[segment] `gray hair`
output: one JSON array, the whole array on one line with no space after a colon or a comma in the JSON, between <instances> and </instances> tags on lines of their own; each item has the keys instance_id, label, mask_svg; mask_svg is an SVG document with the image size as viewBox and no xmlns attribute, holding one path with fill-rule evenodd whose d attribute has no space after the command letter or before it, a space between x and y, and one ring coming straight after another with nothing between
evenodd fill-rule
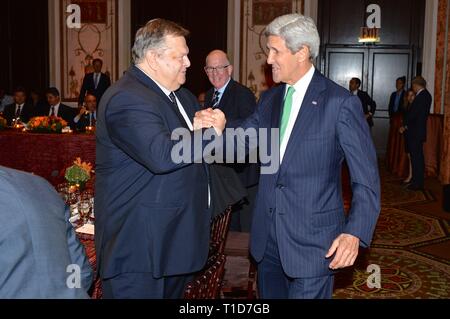
<instances>
[{"instance_id":1,"label":"gray hair","mask_svg":"<svg viewBox=\"0 0 450 319\"><path fill-rule=\"evenodd\" d=\"M186 37L189 35L189 31L174 22L168 20L157 18L158 19L153 19L147 22L145 26L141 27L136 33L135 40L132 50L132 56L134 64L141 63L148 50L153 50L164 49L166 37L170 35L175 37L179 36Z\"/></svg>"},{"instance_id":2,"label":"gray hair","mask_svg":"<svg viewBox=\"0 0 450 319\"><path fill-rule=\"evenodd\" d=\"M266 37L271 35L280 37L285 40L287 48L293 53L297 52L304 46L308 46L310 53L310 59L314 59L318 56L320 43L320 38L314 21L310 18L296 13L291 14L287 14L276 18L267 26L264 33Z\"/></svg>"},{"instance_id":3,"label":"gray hair","mask_svg":"<svg viewBox=\"0 0 450 319\"><path fill-rule=\"evenodd\" d=\"M419 85L421 87L426 88L427 84L426 80L421 76L416 76L412 81L411 85L412 84Z\"/></svg>"}]
</instances>

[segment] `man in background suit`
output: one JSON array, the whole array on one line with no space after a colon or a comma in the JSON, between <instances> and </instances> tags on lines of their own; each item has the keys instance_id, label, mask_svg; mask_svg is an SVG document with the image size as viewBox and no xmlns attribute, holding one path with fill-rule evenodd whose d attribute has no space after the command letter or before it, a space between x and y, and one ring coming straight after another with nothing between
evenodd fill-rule
<instances>
[{"instance_id":1,"label":"man in background suit","mask_svg":"<svg viewBox=\"0 0 450 319\"><path fill-rule=\"evenodd\" d=\"M335 270L353 265L358 254L359 245L366 247L370 244L380 210L380 186L375 149L358 99L340 86L321 75L314 67L312 62L318 55L320 41L317 29L312 19L298 14L289 14L277 18L269 24L265 31L267 39L268 57L267 61L272 67L274 82L283 84L272 88L262 95L255 113L242 123L242 128L267 129L268 141L259 141L259 148L263 142L273 146L272 139L279 141L280 161L279 169L272 173L263 170L271 164L262 163L260 179L251 232L251 252L258 265L258 285L261 298L331 298L333 290L333 277ZM350 214L345 217L342 195L341 172L344 159L350 170L353 197ZM198 122L215 125L220 124L210 109L195 114ZM280 134L272 134L272 128L279 128ZM256 144L247 140L244 147Z\"/></svg>"},{"instance_id":2,"label":"man in background suit","mask_svg":"<svg viewBox=\"0 0 450 319\"><path fill-rule=\"evenodd\" d=\"M25 89L19 86L14 92L14 103L6 106L4 110L4 116L9 126L12 125L15 119L20 119L21 123L22 122L26 124L33 115L33 106L27 102L27 95Z\"/></svg>"},{"instance_id":3,"label":"man in background suit","mask_svg":"<svg viewBox=\"0 0 450 319\"><path fill-rule=\"evenodd\" d=\"M396 91L392 93L390 97L388 110L390 119L391 118L395 116L394 115L405 112L403 108L405 89L406 77L405 76L397 78L396 83Z\"/></svg>"},{"instance_id":4,"label":"man in background suit","mask_svg":"<svg viewBox=\"0 0 450 319\"><path fill-rule=\"evenodd\" d=\"M369 127L372 128L374 124L373 120L373 116L376 110L376 105L375 101L371 98L367 92L360 90L359 89L361 84L361 80L358 78L352 78L349 83L349 89L352 94L358 96L361 102L362 108L368 123Z\"/></svg>"},{"instance_id":5,"label":"man in background suit","mask_svg":"<svg viewBox=\"0 0 450 319\"><path fill-rule=\"evenodd\" d=\"M412 177L411 182L407 188L410 190L423 190L424 185L425 163L423 149L423 145L426 140L427 122L428 115L431 107L432 99L431 95L426 88L426 82L422 76L416 76L412 82L412 89L417 94L406 116L405 128L406 130L406 142L410 154L412 169Z\"/></svg>"},{"instance_id":6,"label":"man in background suit","mask_svg":"<svg viewBox=\"0 0 450 319\"><path fill-rule=\"evenodd\" d=\"M246 87L232 79L233 65L230 63L226 53L220 50L213 50L206 58L204 69L213 88L207 91L205 99L205 107L211 107L220 109L225 115L230 126L236 127L254 112L256 107L255 95ZM228 175L233 175L229 170L232 169L238 174L240 181L247 191L246 201L234 207L230 225L230 230L250 232L252 209L256 195L259 176L259 163L243 164L236 164L229 165L228 170ZM234 184L239 182L234 179Z\"/></svg>"},{"instance_id":7,"label":"man in background suit","mask_svg":"<svg viewBox=\"0 0 450 319\"><path fill-rule=\"evenodd\" d=\"M27 173L0 166L0 249L1 253L0 264L0 298L25 298L29 299L54 298L88 298L87 292L92 284L93 273L83 247L78 240L72 226L68 220L70 216L69 210L51 185L40 177Z\"/></svg>"},{"instance_id":8,"label":"man in background suit","mask_svg":"<svg viewBox=\"0 0 450 319\"><path fill-rule=\"evenodd\" d=\"M189 32L173 22L162 19L153 19L137 31L132 51L134 63L119 81L105 93L97 114L96 141L96 161L95 236L98 272L102 282L104 298L181 298L186 283L192 278L192 274L204 267L208 254L211 213L209 207L208 165L201 161L202 152L191 152L191 163L179 163L172 158L172 150L176 143L170 137L174 130L183 128L183 136L193 139L193 130L196 124L192 122L195 113L199 108L195 97L186 89L180 88L186 79L186 71L190 64L185 38Z\"/></svg>"},{"instance_id":9,"label":"man in background suit","mask_svg":"<svg viewBox=\"0 0 450 319\"><path fill-rule=\"evenodd\" d=\"M76 109L61 103L60 94L57 88L53 87L49 87L45 93L48 104L43 104L36 112L38 116L56 116L61 118L65 120L72 129L75 129L74 117L78 114Z\"/></svg>"},{"instance_id":10,"label":"man in background suit","mask_svg":"<svg viewBox=\"0 0 450 319\"><path fill-rule=\"evenodd\" d=\"M97 58L93 60L93 64L94 72L86 74L83 81L78 101L80 108L83 104L86 93L90 93L94 95L97 99L97 103L100 103L101 98L105 92L111 84L110 77L106 74L101 72L103 64L102 60Z\"/></svg>"},{"instance_id":11,"label":"man in background suit","mask_svg":"<svg viewBox=\"0 0 450 319\"><path fill-rule=\"evenodd\" d=\"M97 106L96 97L93 95L88 93L85 97L85 101L79 112L77 116L74 117L74 122L78 131L82 132L86 131L86 127L90 126L91 127L95 127L96 123L96 114Z\"/></svg>"}]
</instances>

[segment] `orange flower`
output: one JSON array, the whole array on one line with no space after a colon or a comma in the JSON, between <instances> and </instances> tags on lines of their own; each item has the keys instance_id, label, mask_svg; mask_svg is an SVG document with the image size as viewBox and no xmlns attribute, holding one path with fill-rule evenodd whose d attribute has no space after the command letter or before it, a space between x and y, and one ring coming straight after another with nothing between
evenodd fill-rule
<instances>
[{"instance_id":1,"label":"orange flower","mask_svg":"<svg viewBox=\"0 0 450 319\"><path fill-rule=\"evenodd\" d=\"M73 163L78 166L85 170L89 176L92 169L92 164L90 163L85 162L81 162L81 158L79 157L77 157L75 161Z\"/></svg>"}]
</instances>

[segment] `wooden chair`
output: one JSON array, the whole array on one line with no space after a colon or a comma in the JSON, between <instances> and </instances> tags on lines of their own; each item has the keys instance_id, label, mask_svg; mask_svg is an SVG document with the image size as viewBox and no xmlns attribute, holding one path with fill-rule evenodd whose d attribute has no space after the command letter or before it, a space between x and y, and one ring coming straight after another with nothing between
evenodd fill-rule
<instances>
[{"instance_id":1,"label":"wooden chair","mask_svg":"<svg viewBox=\"0 0 450 319\"><path fill-rule=\"evenodd\" d=\"M207 267L196 276L194 280L187 285L185 291L184 299L218 299L220 293L225 267L226 256L222 254L216 254L208 259Z\"/></svg>"},{"instance_id":2,"label":"wooden chair","mask_svg":"<svg viewBox=\"0 0 450 319\"><path fill-rule=\"evenodd\" d=\"M230 225L231 211L231 207L228 207L224 212L218 215L212 220L211 225L210 237L209 256L215 255L216 253L222 254L224 253L227 234L229 230Z\"/></svg>"}]
</instances>

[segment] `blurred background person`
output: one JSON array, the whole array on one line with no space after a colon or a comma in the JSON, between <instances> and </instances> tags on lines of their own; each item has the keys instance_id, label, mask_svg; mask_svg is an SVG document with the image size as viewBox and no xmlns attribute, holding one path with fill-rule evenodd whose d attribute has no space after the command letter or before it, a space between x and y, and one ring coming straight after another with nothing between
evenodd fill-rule
<instances>
[{"instance_id":1,"label":"blurred background person","mask_svg":"<svg viewBox=\"0 0 450 319\"><path fill-rule=\"evenodd\" d=\"M389 114L390 119L391 118L397 114L405 113L404 112L404 107L403 109L404 103L405 89L406 77L405 76L397 78L396 83L396 91L392 92L390 97L388 110Z\"/></svg>"},{"instance_id":2,"label":"blurred background person","mask_svg":"<svg viewBox=\"0 0 450 319\"><path fill-rule=\"evenodd\" d=\"M96 123L96 116L97 104L96 97L92 94L88 93L85 97L83 106L80 109L78 115L74 117L74 122L78 131L85 132L87 126L94 127Z\"/></svg>"},{"instance_id":3,"label":"blurred background person","mask_svg":"<svg viewBox=\"0 0 450 319\"><path fill-rule=\"evenodd\" d=\"M48 104L44 104L37 110L36 114L39 116L55 116L60 117L65 120L72 129L75 129L75 123L73 122L74 118L77 114L77 110L71 107L61 103L60 94L58 89L54 87L51 87L46 90L46 97Z\"/></svg>"},{"instance_id":4,"label":"blurred background person","mask_svg":"<svg viewBox=\"0 0 450 319\"><path fill-rule=\"evenodd\" d=\"M47 181L40 177L31 174L0 166L0 249L1 253L0 264L0 298L88 298L88 291L92 283L93 273L83 247L77 238L74 230L69 220L69 210L61 198Z\"/></svg>"},{"instance_id":5,"label":"blurred background person","mask_svg":"<svg viewBox=\"0 0 450 319\"><path fill-rule=\"evenodd\" d=\"M97 58L93 60L93 66L94 72L86 74L84 77L78 100L78 103L80 107L83 105L84 99L87 92L89 92L95 96L98 104L100 102L101 98L105 92L111 84L110 78L107 74L102 72L103 61Z\"/></svg>"},{"instance_id":6,"label":"blurred background person","mask_svg":"<svg viewBox=\"0 0 450 319\"><path fill-rule=\"evenodd\" d=\"M407 153L409 165L408 164L409 169L407 178L401 183L408 184L411 182L412 174L412 170L410 153L408 148L407 139L407 134L405 126L406 126L406 118L408 113L415 98L415 92L411 89L410 89L404 94L403 107L403 126L399 128L399 133L404 135L405 143L405 152Z\"/></svg>"},{"instance_id":7,"label":"blurred background person","mask_svg":"<svg viewBox=\"0 0 450 319\"><path fill-rule=\"evenodd\" d=\"M251 90L232 79L233 66L230 62L226 53L220 50L213 50L207 55L204 68L207 76L213 87L206 92L205 107L219 108L225 115L227 120L227 127L231 127L235 128L254 112L256 108L256 102L254 94ZM256 196L259 177L259 167L258 163L239 164L235 162L235 164L213 165L216 166L227 167L228 171L223 170L223 178L228 178L232 186L236 189L242 185L245 189L247 194L241 192L244 201L234 206L229 230L249 232L252 218L253 203ZM241 194L228 200L240 200ZM235 180L234 173L238 173L239 179ZM234 204L237 202L230 202L227 204ZM230 192L223 192L224 195Z\"/></svg>"},{"instance_id":8,"label":"blurred background person","mask_svg":"<svg viewBox=\"0 0 450 319\"><path fill-rule=\"evenodd\" d=\"M4 116L9 126L13 125L17 120L23 123L27 123L31 117L33 113L33 108L31 104L27 102L27 93L23 87L17 87L14 92L13 103L5 106L4 111Z\"/></svg>"},{"instance_id":9,"label":"blurred background person","mask_svg":"<svg viewBox=\"0 0 450 319\"><path fill-rule=\"evenodd\" d=\"M376 110L376 104L374 100L370 97L368 93L359 89L361 84L361 80L355 77L350 80L349 85L349 89L352 94L358 96L361 102L363 110L364 113L368 124L370 128L372 128L374 124L373 120L373 116Z\"/></svg>"},{"instance_id":10,"label":"blurred background person","mask_svg":"<svg viewBox=\"0 0 450 319\"><path fill-rule=\"evenodd\" d=\"M424 186L425 170L425 163L423 149L423 145L426 140L427 124L428 115L430 111L432 100L431 95L426 88L426 82L424 78L419 75L412 80L412 88L416 95L414 100L406 117L406 126L405 124L407 146L410 153L412 168L412 177L408 189L414 191L423 190Z\"/></svg>"}]
</instances>

